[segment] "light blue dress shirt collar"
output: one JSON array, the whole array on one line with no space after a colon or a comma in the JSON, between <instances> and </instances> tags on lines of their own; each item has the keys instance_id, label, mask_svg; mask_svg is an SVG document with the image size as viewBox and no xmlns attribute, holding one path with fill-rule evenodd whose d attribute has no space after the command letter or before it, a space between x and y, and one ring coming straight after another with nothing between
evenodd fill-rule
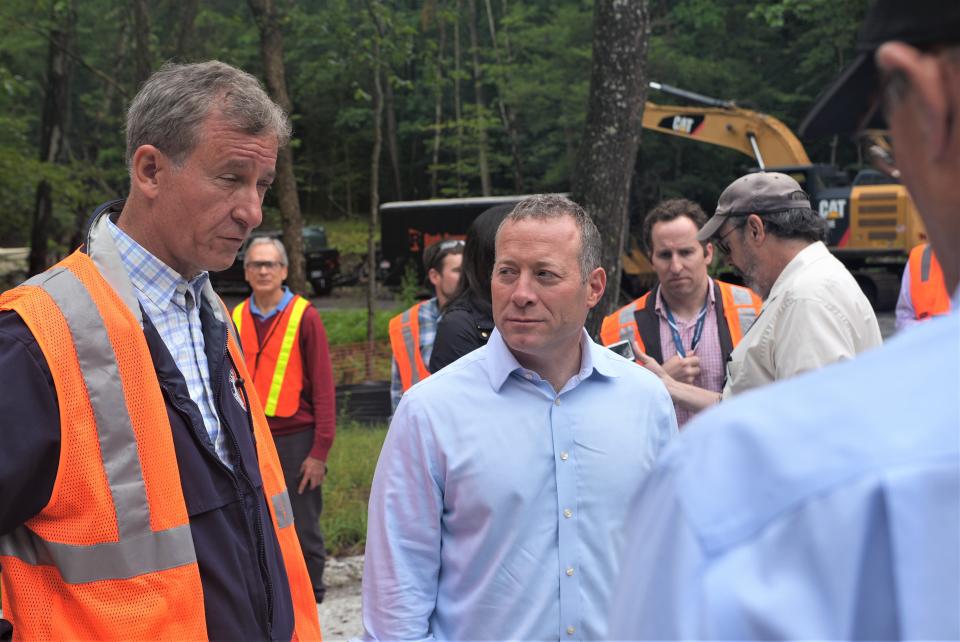
<instances>
[{"instance_id":1,"label":"light blue dress shirt collar","mask_svg":"<svg viewBox=\"0 0 960 642\"><path fill-rule=\"evenodd\" d=\"M496 392L500 392L508 377L512 374L533 380L542 380L540 374L526 368L521 365L504 340L499 330L495 328L488 341L486 370L492 387ZM585 329L582 329L580 338L581 358L581 366L578 372L565 384L560 393L573 388L580 382L591 376L594 372L605 377L619 377L618 373L607 360L594 358L593 350L607 350L591 341ZM525 375L534 375L532 378Z\"/></svg>"}]
</instances>

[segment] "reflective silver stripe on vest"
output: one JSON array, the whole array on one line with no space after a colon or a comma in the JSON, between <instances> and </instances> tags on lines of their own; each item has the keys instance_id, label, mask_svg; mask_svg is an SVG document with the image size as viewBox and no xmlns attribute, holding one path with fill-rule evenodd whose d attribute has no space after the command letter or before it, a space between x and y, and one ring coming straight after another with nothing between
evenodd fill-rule
<instances>
[{"instance_id":1,"label":"reflective silver stripe on vest","mask_svg":"<svg viewBox=\"0 0 960 642\"><path fill-rule=\"evenodd\" d=\"M119 367L102 318L86 287L67 268L57 268L30 280L28 284L43 288L56 303L65 319L73 340L81 372L93 411L99 445L117 519L119 541L89 546L70 545L44 541L27 529L4 540L3 551L30 563L55 564L67 582L80 582L123 578L195 562L196 558L188 525L158 532L151 531L149 508L136 440L120 380Z\"/></svg>"},{"instance_id":2,"label":"reflective silver stripe on vest","mask_svg":"<svg viewBox=\"0 0 960 642\"><path fill-rule=\"evenodd\" d=\"M278 529L281 529L293 524L294 520L291 502L287 490L284 490L271 497L276 517Z\"/></svg>"},{"instance_id":3,"label":"reflective silver stripe on vest","mask_svg":"<svg viewBox=\"0 0 960 642\"><path fill-rule=\"evenodd\" d=\"M749 290L738 286L731 286L731 290L734 303L736 307L742 334L746 334L757 318L757 315L753 306L753 299Z\"/></svg>"},{"instance_id":4,"label":"reflective silver stripe on vest","mask_svg":"<svg viewBox=\"0 0 960 642\"><path fill-rule=\"evenodd\" d=\"M634 314L636 310L636 303L632 302L620 310L618 322L620 339L630 341L634 339L633 327L629 324L635 323Z\"/></svg>"},{"instance_id":5,"label":"reflective silver stripe on vest","mask_svg":"<svg viewBox=\"0 0 960 642\"><path fill-rule=\"evenodd\" d=\"M920 278L923 283L929 280L930 276L932 257L932 245L927 244L921 256L921 271Z\"/></svg>"},{"instance_id":6,"label":"reflective silver stripe on vest","mask_svg":"<svg viewBox=\"0 0 960 642\"><path fill-rule=\"evenodd\" d=\"M416 343L412 331L410 323L411 313L419 313L420 304L418 304L404 311L401 316L401 331L405 349L407 353L410 364L411 374L411 385L418 383L420 380L420 374L417 365Z\"/></svg>"},{"instance_id":7,"label":"reflective silver stripe on vest","mask_svg":"<svg viewBox=\"0 0 960 642\"><path fill-rule=\"evenodd\" d=\"M86 546L67 545L43 540L23 525L0 540L0 555L12 556L32 565L52 565L56 567L66 583L75 584L104 580L126 579L149 573L193 563L195 558L191 532L188 524L162 531L119 541Z\"/></svg>"}]
</instances>

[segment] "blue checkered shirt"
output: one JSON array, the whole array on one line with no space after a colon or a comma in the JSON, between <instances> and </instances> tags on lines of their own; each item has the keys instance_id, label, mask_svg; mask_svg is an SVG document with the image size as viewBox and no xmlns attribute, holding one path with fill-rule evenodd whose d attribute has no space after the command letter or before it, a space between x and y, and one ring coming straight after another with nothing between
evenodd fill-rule
<instances>
[{"instance_id":1,"label":"blue checkered shirt","mask_svg":"<svg viewBox=\"0 0 960 642\"><path fill-rule=\"evenodd\" d=\"M437 299L435 297L422 302L418 311L418 318L420 342L420 353L425 364L429 363L436 334L438 321L441 316ZM395 412L403 393L403 389L397 362L395 357L392 361L391 384L390 392L392 408Z\"/></svg>"},{"instance_id":2,"label":"blue checkered shirt","mask_svg":"<svg viewBox=\"0 0 960 642\"><path fill-rule=\"evenodd\" d=\"M205 271L187 282L181 275L154 256L110 221L108 225L121 258L143 310L155 326L186 382L190 397L198 407L209 439L221 461L231 467L225 439L214 404L199 310L202 289L209 277Z\"/></svg>"}]
</instances>

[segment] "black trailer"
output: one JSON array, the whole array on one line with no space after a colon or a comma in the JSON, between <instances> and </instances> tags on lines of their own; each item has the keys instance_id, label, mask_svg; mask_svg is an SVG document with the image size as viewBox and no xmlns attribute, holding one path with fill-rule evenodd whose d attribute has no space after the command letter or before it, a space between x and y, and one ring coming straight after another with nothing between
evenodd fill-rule
<instances>
[{"instance_id":1,"label":"black trailer","mask_svg":"<svg viewBox=\"0 0 960 642\"><path fill-rule=\"evenodd\" d=\"M424 248L436 242L447 239L464 239L469 225L479 214L492 207L503 204L515 204L527 196L524 195L407 201L383 203L380 207L381 243L380 277L386 285L399 285L407 267L412 262L421 280L424 276L422 266L422 255Z\"/></svg>"}]
</instances>

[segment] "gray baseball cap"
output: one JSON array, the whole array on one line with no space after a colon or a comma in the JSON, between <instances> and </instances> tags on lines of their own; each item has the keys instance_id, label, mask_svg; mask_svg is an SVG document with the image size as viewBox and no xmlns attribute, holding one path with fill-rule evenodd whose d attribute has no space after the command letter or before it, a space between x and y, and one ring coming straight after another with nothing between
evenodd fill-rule
<instances>
[{"instance_id":1,"label":"gray baseball cap","mask_svg":"<svg viewBox=\"0 0 960 642\"><path fill-rule=\"evenodd\" d=\"M796 180L785 174L774 172L756 172L740 177L728 186L721 194L714 214L698 233L698 240L706 241L712 238L728 218L753 214L761 215L777 213L796 208L811 208L809 197L800 200L793 194L804 191Z\"/></svg>"}]
</instances>

